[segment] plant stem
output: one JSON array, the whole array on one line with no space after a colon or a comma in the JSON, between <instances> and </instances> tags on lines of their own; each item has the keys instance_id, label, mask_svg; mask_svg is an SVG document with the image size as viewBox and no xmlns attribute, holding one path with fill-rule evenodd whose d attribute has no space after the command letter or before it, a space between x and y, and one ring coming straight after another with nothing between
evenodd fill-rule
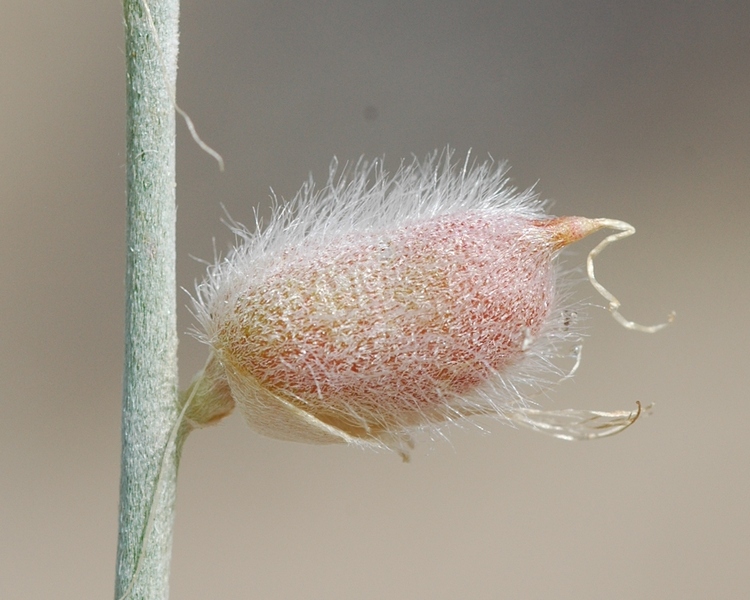
<instances>
[{"instance_id":1,"label":"plant stem","mask_svg":"<svg viewBox=\"0 0 750 600\"><path fill-rule=\"evenodd\" d=\"M120 508L115 597L167 600L168 596L173 517L177 472L182 436L169 448L167 442L178 417L175 250L176 209L175 198L175 119L174 90L177 64L179 0L124 0L127 77L127 212L126 337L123 401ZM151 533L143 538L150 519L152 524Z\"/></svg>"}]
</instances>

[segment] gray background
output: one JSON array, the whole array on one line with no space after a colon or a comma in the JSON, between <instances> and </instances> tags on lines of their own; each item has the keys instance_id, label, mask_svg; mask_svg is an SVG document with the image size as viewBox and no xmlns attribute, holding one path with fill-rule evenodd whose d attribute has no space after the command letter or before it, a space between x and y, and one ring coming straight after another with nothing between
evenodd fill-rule
<instances>
[{"instance_id":1,"label":"gray background","mask_svg":"<svg viewBox=\"0 0 750 600\"><path fill-rule=\"evenodd\" d=\"M676 325L653 336L624 331L603 310L593 309L581 372L550 395L554 406L618 409L656 401L656 411L624 434L602 442L571 444L487 422L488 436L471 427L453 432L450 442L422 442L409 466L392 455L276 442L253 434L237 416L189 438L181 467L171 591L174 599L230 598L369 599L396 598L750 598L750 395L748 315L750 241L750 2L385 2L357 1L260 2L245 1L184 3L178 94L203 135L228 161L225 174L191 142L182 123L178 135L179 285L190 289L205 268L190 256L207 259L230 243L221 204L239 221L252 221L252 206L267 204L269 187L289 198L311 172L321 180L333 154L344 160L385 155L387 165L452 144L458 152L509 159L515 183L555 199L554 213L623 218L639 228L636 236L607 250L599 262L599 276L621 298L627 316L649 324L677 309ZM4 2L0 41L0 598L106 598L112 595L117 524L124 256L124 86L121 14L118 2L39 3L12 0ZM183 385L205 360L206 348L185 335L180 348ZM581 264L592 239L572 251L571 260ZM180 310L180 332L191 327L190 315ZM582 283L581 295L597 302L593 290Z\"/></svg>"}]
</instances>

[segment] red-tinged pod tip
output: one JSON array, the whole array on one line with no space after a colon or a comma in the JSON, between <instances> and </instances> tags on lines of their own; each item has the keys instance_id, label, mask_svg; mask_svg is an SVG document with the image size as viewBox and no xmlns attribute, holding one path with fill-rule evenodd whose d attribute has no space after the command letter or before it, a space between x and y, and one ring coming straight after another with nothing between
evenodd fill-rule
<instances>
[{"instance_id":1,"label":"red-tinged pod tip","mask_svg":"<svg viewBox=\"0 0 750 600\"><path fill-rule=\"evenodd\" d=\"M600 219L592 219L584 217L570 216L564 217L557 217L537 222L539 227L545 230L549 236L550 242L556 251L566 246L576 242L605 227L607 225Z\"/></svg>"}]
</instances>

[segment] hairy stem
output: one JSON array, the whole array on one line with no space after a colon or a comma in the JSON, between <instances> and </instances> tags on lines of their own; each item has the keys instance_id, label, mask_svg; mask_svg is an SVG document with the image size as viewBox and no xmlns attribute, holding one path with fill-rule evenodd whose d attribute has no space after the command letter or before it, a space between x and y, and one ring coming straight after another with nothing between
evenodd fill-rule
<instances>
[{"instance_id":1,"label":"hairy stem","mask_svg":"<svg viewBox=\"0 0 750 600\"><path fill-rule=\"evenodd\" d=\"M175 200L175 123L174 90L177 64L179 0L124 0L127 77L127 212L126 337L123 403L120 508L115 598L167 599L176 479L182 435L172 444L167 443L180 412L177 397L177 364L175 242L176 209Z\"/></svg>"}]
</instances>

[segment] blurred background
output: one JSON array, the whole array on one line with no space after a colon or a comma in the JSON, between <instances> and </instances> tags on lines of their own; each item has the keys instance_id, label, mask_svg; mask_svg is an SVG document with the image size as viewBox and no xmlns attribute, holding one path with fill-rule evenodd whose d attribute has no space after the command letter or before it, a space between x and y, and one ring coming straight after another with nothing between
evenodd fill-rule
<instances>
[{"instance_id":1,"label":"blurred background","mask_svg":"<svg viewBox=\"0 0 750 600\"><path fill-rule=\"evenodd\" d=\"M621 299L626 316L650 325L677 310L676 324L654 336L623 330L600 308L591 308L581 371L551 393L546 406L631 409L637 400L657 403L653 415L617 437L590 443L568 443L491 422L454 430L449 442L422 440L408 465L393 454L277 442L253 434L237 415L188 439L181 464L171 590L174 599L591 598L750 598L750 368L750 267L750 2L701 3L592 1L556 2L339 0L286 2L236 1L183 3L178 97L204 137L227 161L225 174L192 142L182 121L178 128L178 285L191 290L215 251L231 244L222 206L239 222L252 223L254 206L268 207L269 189L289 199L310 174L323 181L331 158L385 157L386 168L449 144L461 155L508 159L514 183L554 200L553 213L626 219L639 234L607 250L598 261L598 277ZM0 598L112 598L117 530L124 294L124 69L121 7L118 2L37 3L9 0L0 27ZM205 360L206 349L185 334L180 345L180 379L184 386ZM594 238L570 249L569 264L582 264ZM189 330L188 295L180 293L179 331ZM580 298L604 304L584 281Z\"/></svg>"}]
</instances>

